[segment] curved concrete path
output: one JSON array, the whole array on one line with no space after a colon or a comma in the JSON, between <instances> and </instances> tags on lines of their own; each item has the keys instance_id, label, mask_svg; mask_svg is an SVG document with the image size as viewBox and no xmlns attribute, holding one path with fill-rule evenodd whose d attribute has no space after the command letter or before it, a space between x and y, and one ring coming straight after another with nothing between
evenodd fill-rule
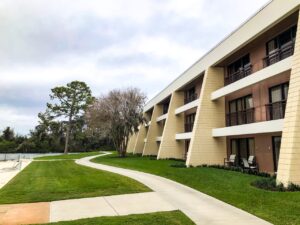
<instances>
[{"instance_id":1,"label":"curved concrete path","mask_svg":"<svg viewBox=\"0 0 300 225\"><path fill-rule=\"evenodd\" d=\"M180 209L183 212L197 224L202 225L230 225L234 224L245 225L269 225L269 223L257 217L246 212L221 201L186 186L165 178L158 176L142 172L126 169L90 162L92 158L99 157L99 155L95 156L87 157L76 160L75 162L79 164L101 170L109 171L132 178L144 184L157 193L160 197L168 202L176 208ZM107 153L100 155L103 156L111 153Z\"/></svg>"}]
</instances>

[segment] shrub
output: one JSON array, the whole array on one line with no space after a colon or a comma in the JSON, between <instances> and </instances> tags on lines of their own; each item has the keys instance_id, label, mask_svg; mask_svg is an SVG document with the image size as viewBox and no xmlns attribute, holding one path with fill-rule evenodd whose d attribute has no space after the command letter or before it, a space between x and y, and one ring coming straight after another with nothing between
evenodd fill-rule
<instances>
[{"instance_id":1,"label":"shrub","mask_svg":"<svg viewBox=\"0 0 300 225\"><path fill-rule=\"evenodd\" d=\"M204 164L196 167L208 167L213 168L226 170L238 172L244 173L246 174L259 176L264 177L271 177L271 175L267 173L263 172L260 172L251 170L247 170L240 167L232 166L230 167L222 165L210 165Z\"/></svg>"},{"instance_id":2,"label":"shrub","mask_svg":"<svg viewBox=\"0 0 300 225\"><path fill-rule=\"evenodd\" d=\"M281 183L277 183L275 178L273 177L266 179L262 179L256 180L251 183L252 186L262 189L270 191L288 192L291 192L300 191L300 186L295 184L291 183L286 187Z\"/></svg>"},{"instance_id":3,"label":"shrub","mask_svg":"<svg viewBox=\"0 0 300 225\"><path fill-rule=\"evenodd\" d=\"M185 163L181 162L177 162L179 163L175 162L177 163L171 164L171 167L180 168L186 168L186 167Z\"/></svg>"}]
</instances>

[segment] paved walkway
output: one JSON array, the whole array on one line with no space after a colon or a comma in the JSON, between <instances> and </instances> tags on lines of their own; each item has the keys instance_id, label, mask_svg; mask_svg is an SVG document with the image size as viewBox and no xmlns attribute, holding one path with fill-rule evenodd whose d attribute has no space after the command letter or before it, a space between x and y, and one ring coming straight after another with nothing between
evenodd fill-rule
<instances>
[{"instance_id":1,"label":"paved walkway","mask_svg":"<svg viewBox=\"0 0 300 225\"><path fill-rule=\"evenodd\" d=\"M193 189L186 186L162 177L150 174L127 169L119 168L91 162L89 161L97 156L92 156L76 160L76 163L98 169L112 172L132 178L144 184L153 190L163 199L171 204L174 208L178 208L194 221L196 224L203 225L230 225L234 224L245 225L268 225L269 223L257 217L239 209L216 199ZM147 204L142 204L138 207L143 207Z\"/></svg>"},{"instance_id":2,"label":"paved walkway","mask_svg":"<svg viewBox=\"0 0 300 225\"><path fill-rule=\"evenodd\" d=\"M31 160L21 160L21 168L17 167L19 168L12 169L12 167L16 166L17 161L4 161L0 162L0 189L6 184L22 170L27 166L30 164Z\"/></svg>"},{"instance_id":3,"label":"paved walkway","mask_svg":"<svg viewBox=\"0 0 300 225\"><path fill-rule=\"evenodd\" d=\"M110 196L103 197L87 198L70 200L56 201L50 203L50 222L65 221L78 219L85 218L89 218L103 216L115 216L122 215L139 214L155 212L164 211L169 211L176 210L176 208L160 197L157 193L153 192L144 193L130 194Z\"/></svg>"},{"instance_id":4,"label":"paved walkway","mask_svg":"<svg viewBox=\"0 0 300 225\"><path fill-rule=\"evenodd\" d=\"M0 225L12 225L42 223L62 221L103 216L111 216L137 214L148 213L162 211L180 210L192 219L196 224L215 225L230 225L234 224L245 225L266 225L270 224L258 218L239 209L220 201L188 187L165 178L146 173L99 164L90 162L91 159L100 155L77 159L75 162L81 165L112 172L132 178L150 187L155 192L140 193L100 197L76 199L39 203L12 204L8 205L0 205Z\"/></svg>"}]
</instances>

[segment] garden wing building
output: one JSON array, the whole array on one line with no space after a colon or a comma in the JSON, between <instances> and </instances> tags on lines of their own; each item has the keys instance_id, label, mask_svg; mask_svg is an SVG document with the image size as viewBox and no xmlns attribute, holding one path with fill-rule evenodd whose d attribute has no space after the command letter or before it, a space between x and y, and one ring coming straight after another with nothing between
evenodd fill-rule
<instances>
[{"instance_id":1,"label":"garden wing building","mask_svg":"<svg viewBox=\"0 0 300 225\"><path fill-rule=\"evenodd\" d=\"M299 19L299 10L300 0L273 0L189 68L180 76L147 103L144 109L144 116L150 121L141 125L139 131L133 135L129 142L128 151L145 155L155 155L159 159L172 158L185 159L187 166L210 165L223 165L226 158L235 157L235 165L239 165L245 159L254 158L260 172L277 173L277 180L286 184L292 182L300 185L300 46Z\"/></svg>"}]
</instances>

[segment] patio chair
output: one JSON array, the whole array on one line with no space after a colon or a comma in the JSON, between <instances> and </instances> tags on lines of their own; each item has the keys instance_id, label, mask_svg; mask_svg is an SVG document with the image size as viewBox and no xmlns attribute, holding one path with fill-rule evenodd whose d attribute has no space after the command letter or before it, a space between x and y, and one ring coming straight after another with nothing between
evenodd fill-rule
<instances>
[{"instance_id":1,"label":"patio chair","mask_svg":"<svg viewBox=\"0 0 300 225\"><path fill-rule=\"evenodd\" d=\"M248 162L250 166L254 166L256 164L255 157L256 156L250 155L248 159Z\"/></svg>"},{"instance_id":2,"label":"patio chair","mask_svg":"<svg viewBox=\"0 0 300 225\"><path fill-rule=\"evenodd\" d=\"M243 169L248 170L250 170L256 172L258 171L257 166L251 165L249 165L248 160L244 158L242 158Z\"/></svg>"},{"instance_id":3,"label":"patio chair","mask_svg":"<svg viewBox=\"0 0 300 225\"><path fill-rule=\"evenodd\" d=\"M233 154L231 155L230 156L228 160L228 158L224 158L224 166L231 166L235 165L236 157L236 156L237 155Z\"/></svg>"}]
</instances>

